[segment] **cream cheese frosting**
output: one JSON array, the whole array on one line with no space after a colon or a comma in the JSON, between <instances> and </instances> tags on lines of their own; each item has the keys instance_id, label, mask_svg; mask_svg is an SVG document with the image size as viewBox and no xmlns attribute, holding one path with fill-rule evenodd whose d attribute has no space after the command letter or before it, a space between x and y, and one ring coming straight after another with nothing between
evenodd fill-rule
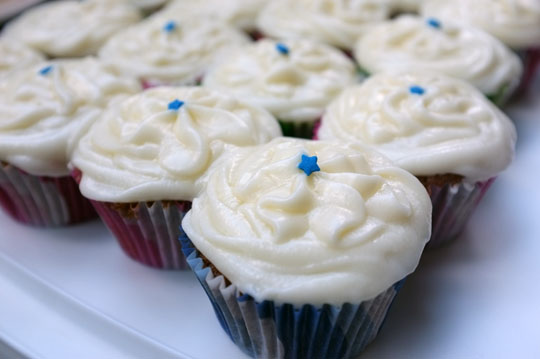
<instances>
[{"instance_id":1,"label":"cream cheese frosting","mask_svg":"<svg viewBox=\"0 0 540 359\"><path fill-rule=\"evenodd\" d=\"M196 1L190 0L174 0L164 9L163 13L176 18L183 19L194 17L205 18L214 18L224 22L231 26L237 27L243 29L250 30L255 28L255 21L260 11L267 2L266 0L200 0Z\"/></svg>"},{"instance_id":2,"label":"cream cheese frosting","mask_svg":"<svg viewBox=\"0 0 540 359\"><path fill-rule=\"evenodd\" d=\"M353 62L338 50L326 45L306 40L287 40L280 43L265 39L251 45L238 49L235 53L212 68L204 78L204 86L229 92L253 104L264 107L279 119L298 122L314 121L320 117L328 103L342 91L345 87L354 83L356 79L355 67Z\"/></svg>"},{"instance_id":3,"label":"cream cheese frosting","mask_svg":"<svg viewBox=\"0 0 540 359\"><path fill-rule=\"evenodd\" d=\"M270 2L261 12L257 21L258 26L264 34L272 37L285 39L294 38L306 38L322 42L346 49L352 48L358 38L371 24L385 20L390 16L391 7L387 2L376 0L275 0Z\"/></svg>"},{"instance_id":4,"label":"cream cheese frosting","mask_svg":"<svg viewBox=\"0 0 540 359\"><path fill-rule=\"evenodd\" d=\"M194 84L214 61L233 49L248 42L247 37L239 31L221 22L209 19L193 18L178 20L159 14L125 30L111 38L99 52L100 58L128 74L133 75L151 82L164 82L170 84Z\"/></svg>"},{"instance_id":5,"label":"cream cheese frosting","mask_svg":"<svg viewBox=\"0 0 540 359\"><path fill-rule=\"evenodd\" d=\"M73 60L61 60L42 63L13 73L0 80L0 159L16 166L33 175L51 176L55 177L69 175L67 165L71 152L80 137L102 112L107 105L128 94L136 93L142 89L136 80L122 77L114 71L92 58Z\"/></svg>"},{"instance_id":6,"label":"cream cheese frosting","mask_svg":"<svg viewBox=\"0 0 540 359\"><path fill-rule=\"evenodd\" d=\"M103 0L67 1L63 0L45 3L29 10L9 24L4 30L5 36L24 43L33 48L53 57L75 57L96 54L98 50L111 35L127 26L140 20L140 15L137 9L126 0L117 0L113 1Z\"/></svg>"},{"instance_id":7,"label":"cream cheese frosting","mask_svg":"<svg viewBox=\"0 0 540 359\"><path fill-rule=\"evenodd\" d=\"M282 134L277 121L264 109L252 106L227 95L199 87L158 87L134 96L109 109L80 142L73 156L72 165L82 171L81 192L87 198L101 201L122 203L159 200L191 200L201 189L205 183L204 176L208 169L223 153L236 146L249 146L267 142Z\"/></svg>"},{"instance_id":8,"label":"cream cheese frosting","mask_svg":"<svg viewBox=\"0 0 540 359\"><path fill-rule=\"evenodd\" d=\"M328 107L318 133L320 139L336 139L358 141L373 146L403 168L418 176L453 174L464 176L470 182L488 179L505 169L513 158L516 139L516 130L512 122L495 106L473 87L463 81L437 74L421 73L381 73L373 76L361 85L347 89Z\"/></svg>"},{"instance_id":9,"label":"cream cheese frosting","mask_svg":"<svg viewBox=\"0 0 540 359\"><path fill-rule=\"evenodd\" d=\"M425 0L421 10L424 16L436 17L442 20L456 21L480 28L490 33L512 48L521 49L540 46L540 0L455 0L451 1L437 0Z\"/></svg>"},{"instance_id":10,"label":"cream cheese frosting","mask_svg":"<svg viewBox=\"0 0 540 359\"><path fill-rule=\"evenodd\" d=\"M424 246L430 236L431 220L431 202L423 186L410 174L394 165L380 154L358 143L341 143L280 138L256 148L244 148L233 152L211 170L205 191L193 201L192 209L183 220L183 229L199 251L243 293L253 296L257 301L272 300L281 303L321 305L325 303L339 305L347 302L356 303L371 299L405 277L415 269ZM308 175L298 168L302 154L316 157L320 171Z\"/></svg>"},{"instance_id":11,"label":"cream cheese frosting","mask_svg":"<svg viewBox=\"0 0 540 359\"><path fill-rule=\"evenodd\" d=\"M413 16L402 16L396 19L376 25L363 36L355 47L355 56L361 67L371 73L375 73L383 71L420 71L424 70L434 71L465 80L472 84L485 94L490 95L496 94L505 86L514 89L519 83L522 71L522 66L518 57L497 39L482 31L469 26L459 26L433 19L425 19Z\"/></svg>"},{"instance_id":12,"label":"cream cheese frosting","mask_svg":"<svg viewBox=\"0 0 540 359\"><path fill-rule=\"evenodd\" d=\"M12 40L6 37L0 37L0 78L5 76L10 73L19 69L22 69L45 60L41 54L27 46L17 41Z\"/></svg>"}]
</instances>

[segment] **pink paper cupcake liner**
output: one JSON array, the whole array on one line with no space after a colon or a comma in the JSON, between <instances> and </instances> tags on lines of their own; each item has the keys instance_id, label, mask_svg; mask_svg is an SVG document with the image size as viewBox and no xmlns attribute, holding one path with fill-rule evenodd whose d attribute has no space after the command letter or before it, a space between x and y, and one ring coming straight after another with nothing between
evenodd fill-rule
<instances>
[{"instance_id":1,"label":"pink paper cupcake liner","mask_svg":"<svg viewBox=\"0 0 540 359\"><path fill-rule=\"evenodd\" d=\"M425 248L437 248L447 244L460 235L463 231L469 219L490 186L496 178L492 178L486 181L478 182L473 184L469 183L451 184L443 186L429 185L428 189L433 205L432 228L432 234L431 239Z\"/></svg>"},{"instance_id":2,"label":"pink paper cupcake liner","mask_svg":"<svg viewBox=\"0 0 540 359\"><path fill-rule=\"evenodd\" d=\"M130 204L129 214L118 209L117 205L105 202L91 201L99 215L114 235L124 252L134 260L149 266L162 269L187 269L187 264L178 239L181 234L181 222L185 214L191 207L191 202L185 201L171 201L141 202Z\"/></svg>"},{"instance_id":3,"label":"pink paper cupcake liner","mask_svg":"<svg viewBox=\"0 0 540 359\"><path fill-rule=\"evenodd\" d=\"M97 217L91 203L81 195L76 182L69 176L59 177L33 176L9 164L2 163L0 167L0 205L9 215L19 222L35 226L48 227L62 226L82 222Z\"/></svg>"}]
</instances>

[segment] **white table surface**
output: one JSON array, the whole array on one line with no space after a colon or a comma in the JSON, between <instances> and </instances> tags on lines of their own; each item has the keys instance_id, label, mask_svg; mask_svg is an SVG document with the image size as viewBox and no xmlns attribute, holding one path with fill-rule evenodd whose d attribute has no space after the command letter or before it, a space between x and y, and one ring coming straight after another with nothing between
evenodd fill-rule
<instances>
[{"instance_id":1,"label":"white table surface","mask_svg":"<svg viewBox=\"0 0 540 359\"><path fill-rule=\"evenodd\" d=\"M202 358L245 358L223 332L203 291L192 273L154 270L135 263L125 256L104 226L98 221L68 228L42 230L19 225L0 212L0 359L9 358L7 346L26 357L52 359L75 358ZM528 98L507 108L517 124L519 136L516 160L499 178L488 192L463 236L451 246L427 253L417 271L409 279L393 305L386 324L375 342L368 348L361 358L540 358L540 309L537 303L540 293L538 283L540 272L540 75L535 89Z\"/></svg>"}]
</instances>

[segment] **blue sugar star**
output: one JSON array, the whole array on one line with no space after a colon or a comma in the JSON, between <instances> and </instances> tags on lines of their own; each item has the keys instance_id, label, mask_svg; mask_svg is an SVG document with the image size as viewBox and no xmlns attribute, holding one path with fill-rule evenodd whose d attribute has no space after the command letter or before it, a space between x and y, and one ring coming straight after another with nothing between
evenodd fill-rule
<instances>
[{"instance_id":1,"label":"blue sugar star","mask_svg":"<svg viewBox=\"0 0 540 359\"><path fill-rule=\"evenodd\" d=\"M414 85L409 88L409 91L411 94L422 95L425 93L425 89L419 86L415 85Z\"/></svg>"},{"instance_id":2,"label":"blue sugar star","mask_svg":"<svg viewBox=\"0 0 540 359\"><path fill-rule=\"evenodd\" d=\"M53 67L54 66L50 65L48 66L47 66L39 70L39 74L44 76L48 74L52 71Z\"/></svg>"},{"instance_id":3,"label":"blue sugar star","mask_svg":"<svg viewBox=\"0 0 540 359\"><path fill-rule=\"evenodd\" d=\"M304 154L303 153L301 161L298 166L298 168L304 171L307 176L310 176L313 172L317 172L320 171L320 167L318 166L317 161L318 160L317 156L311 156L311 157Z\"/></svg>"},{"instance_id":4,"label":"blue sugar star","mask_svg":"<svg viewBox=\"0 0 540 359\"><path fill-rule=\"evenodd\" d=\"M277 43L276 46L276 50L282 54L284 55L288 55L289 53L289 49L285 44L281 43Z\"/></svg>"},{"instance_id":5,"label":"blue sugar star","mask_svg":"<svg viewBox=\"0 0 540 359\"><path fill-rule=\"evenodd\" d=\"M426 21L427 25L428 25L436 29L440 29L442 26L441 22L438 19L434 18L428 18Z\"/></svg>"},{"instance_id":6,"label":"blue sugar star","mask_svg":"<svg viewBox=\"0 0 540 359\"><path fill-rule=\"evenodd\" d=\"M175 100L169 103L168 106L168 110L173 110L175 111L182 107L184 104L184 102L177 99L175 99Z\"/></svg>"},{"instance_id":7,"label":"blue sugar star","mask_svg":"<svg viewBox=\"0 0 540 359\"><path fill-rule=\"evenodd\" d=\"M163 32L164 31L168 33L169 33L175 30L177 26L175 21L170 21L168 22L167 22L163 28Z\"/></svg>"}]
</instances>

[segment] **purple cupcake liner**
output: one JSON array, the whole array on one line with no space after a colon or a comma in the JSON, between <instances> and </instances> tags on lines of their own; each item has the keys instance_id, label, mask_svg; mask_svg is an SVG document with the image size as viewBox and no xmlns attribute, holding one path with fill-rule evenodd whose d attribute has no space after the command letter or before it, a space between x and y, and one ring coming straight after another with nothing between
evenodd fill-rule
<instances>
[{"instance_id":1,"label":"purple cupcake liner","mask_svg":"<svg viewBox=\"0 0 540 359\"><path fill-rule=\"evenodd\" d=\"M235 285L227 284L223 275L214 276L210 267L206 266L191 242L184 234L180 239L188 263L209 297L221 326L234 343L245 353L256 358L288 358L292 359L309 358L355 358L375 338L383 324L387 313L404 280L400 281L373 299L359 304L346 303L341 306L328 305L316 306L308 304L299 307L291 304L278 305L271 301L256 302L250 295L241 294Z\"/></svg>"},{"instance_id":2,"label":"purple cupcake liner","mask_svg":"<svg viewBox=\"0 0 540 359\"><path fill-rule=\"evenodd\" d=\"M524 66L523 77L520 85L519 92L524 93L528 91L532 84L535 77L536 73L540 67L540 48L533 48L520 52L519 54L522 59Z\"/></svg>"},{"instance_id":3,"label":"purple cupcake liner","mask_svg":"<svg viewBox=\"0 0 540 359\"><path fill-rule=\"evenodd\" d=\"M494 182L495 177L485 181L477 182L473 184L469 183L450 184L442 186L433 185L429 185L427 189L432 201L433 206L432 225L432 237L425 248L437 248L449 243L460 235L464 229L469 219L490 186Z\"/></svg>"},{"instance_id":4,"label":"purple cupcake liner","mask_svg":"<svg viewBox=\"0 0 540 359\"><path fill-rule=\"evenodd\" d=\"M171 201L141 202L129 204L124 204L130 208L129 215L118 209L118 205L104 202L91 201L102 220L113 234L125 253L134 260L149 266L162 269L188 269L178 238L181 234L181 222L185 214L191 207L191 202L183 201Z\"/></svg>"},{"instance_id":5,"label":"purple cupcake liner","mask_svg":"<svg viewBox=\"0 0 540 359\"><path fill-rule=\"evenodd\" d=\"M30 225L44 227L55 227L73 224L96 218L97 216L90 202L81 195L77 184L74 179L69 176L59 177L33 176L9 164L2 163L0 167L0 206L12 217L19 222Z\"/></svg>"}]
</instances>

